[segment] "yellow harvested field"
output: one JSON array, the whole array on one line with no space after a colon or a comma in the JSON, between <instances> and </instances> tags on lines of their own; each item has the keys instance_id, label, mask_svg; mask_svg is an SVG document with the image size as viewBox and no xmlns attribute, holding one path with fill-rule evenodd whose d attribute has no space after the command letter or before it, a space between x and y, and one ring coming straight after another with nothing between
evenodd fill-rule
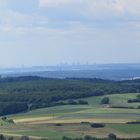
<instances>
[{"instance_id":1,"label":"yellow harvested field","mask_svg":"<svg viewBox=\"0 0 140 140\"><path fill-rule=\"evenodd\" d=\"M133 120L129 119L97 119L93 118L87 119L61 119L57 120L57 118L47 117L41 117L39 118L33 118L23 119L15 120L16 123L21 123L36 124L40 124L55 123L76 123L87 122L102 123L117 123L115 124L119 123L118 124L122 123L123 124L127 122L131 122Z\"/></svg>"},{"instance_id":2,"label":"yellow harvested field","mask_svg":"<svg viewBox=\"0 0 140 140\"><path fill-rule=\"evenodd\" d=\"M14 122L17 123L26 123L35 122L38 121L36 122L41 121L47 121L55 117L38 117L36 118L31 118L19 119L15 119Z\"/></svg>"},{"instance_id":3,"label":"yellow harvested field","mask_svg":"<svg viewBox=\"0 0 140 140\"><path fill-rule=\"evenodd\" d=\"M125 119L127 120L123 119L72 119L68 120L51 120L44 122L46 121L34 122L39 124L40 123L75 123L88 122L103 123L125 123L130 121L132 120L129 120Z\"/></svg>"}]
</instances>

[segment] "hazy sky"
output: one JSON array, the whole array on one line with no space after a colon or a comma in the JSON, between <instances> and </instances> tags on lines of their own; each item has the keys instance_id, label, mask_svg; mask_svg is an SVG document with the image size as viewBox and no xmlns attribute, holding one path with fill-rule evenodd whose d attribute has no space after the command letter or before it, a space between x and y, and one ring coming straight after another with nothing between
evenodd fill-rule
<instances>
[{"instance_id":1,"label":"hazy sky","mask_svg":"<svg viewBox=\"0 0 140 140\"><path fill-rule=\"evenodd\" d=\"M112 63L135 62L140 62L140 0L0 0L0 66L19 66L23 65L27 66L31 65L51 65L68 62L68 63L77 62L86 63L87 61L90 63Z\"/></svg>"}]
</instances>

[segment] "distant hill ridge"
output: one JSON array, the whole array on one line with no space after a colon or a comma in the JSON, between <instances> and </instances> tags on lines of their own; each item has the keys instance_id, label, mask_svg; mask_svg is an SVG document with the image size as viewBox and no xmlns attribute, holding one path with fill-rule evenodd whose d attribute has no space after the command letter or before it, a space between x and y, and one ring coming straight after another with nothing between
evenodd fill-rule
<instances>
[{"instance_id":1,"label":"distant hill ridge","mask_svg":"<svg viewBox=\"0 0 140 140\"><path fill-rule=\"evenodd\" d=\"M140 77L140 65L139 63L137 64L104 64L86 65L70 65L56 66L52 66L32 67L18 68L0 69L0 73L2 77L11 77L28 76L37 76L51 78L72 78L70 77L77 78L98 78L102 79L119 80L126 80L139 79Z\"/></svg>"}]
</instances>

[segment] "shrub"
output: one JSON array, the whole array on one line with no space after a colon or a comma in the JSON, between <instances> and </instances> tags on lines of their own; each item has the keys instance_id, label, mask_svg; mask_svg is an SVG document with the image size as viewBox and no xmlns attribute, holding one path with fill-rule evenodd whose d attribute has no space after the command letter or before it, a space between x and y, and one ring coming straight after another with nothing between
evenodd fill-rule
<instances>
[{"instance_id":1,"label":"shrub","mask_svg":"<svg viewBox=\"0 0 140 140\"><path fill-rule=\"evenodd\" d=\"M105 97L101 100L101 104L109 104L109 97Z\"/></svg>"},{"instance_id":2,"label":"shrub","mask_svg":"<svg viewBox=\"0 0 140 140\"><path fill-rule=\"evenodd\" d=\"M99 123L91 123L90 126L94 128L100 128L105 127L105 124Z\"/></svg>"},{"instance_id":3,"label":"shrub","mask_svg":"<svg viewBox=\"0 0 140 140\"><path fill-rule=\"evenodd\" d=\"M95 140L97 139L91 136L86 136L85 135L84 140Z\"/></svg>"},{"instance_id":4,"label":"shrub","mask_svg":"<svg viewBox=\"0 0 140 140\"><path fill-rule=\"evenodd\" d=\"M9 123L14 124L15 123L14 120L10 119L6 121Z\"/></svg>"},{"instance_id":5,"label":"shrub","mask_svg":"<svg viewBox=\"0 0 140 140\"><path fill-rule=\"evenodd\" d=\"M78 104L84 105L88 105L88 102L84 100L80 100L79 99Z\"/></svg>"},{"instance_id":6,"label":"shrub","mask_svg":"<svg viewBox=\"0 0 140 140\"><path fill-rule=\"evenodd\" d=\"M0 140L6 140L6 139L3 134L0 134Z\"/></svg>"},{"instance_id":7,"label":"shrub","mask_svg":"<svg viewBox=\"0 0 140 140\"><path fill-rule=\"evenodd\" d=\"M14 137L9 137L8 140L14 140Z\"/></svg>"},{"instance_id":8,"label":"shrub","mask_svg":"<svg viewBox=\"0 0 140 140\"><path fill-rule=\"evenodd\" d=\"M115 134L111 133L108 135L109 140L116 140L117 138Z\"/></svg>"},{"instance_id":9,"label":"shrub","mask_svg":"<svg viewBox=\"0 0 140 140\"><path fill-rule=\"evenodd\" d=\"M137 97L137 99L140 99L140 94L138 94Z\"/></svg>"},{"instance_id":10,"label":"shrub","mask_svg":"<svg viewBox=\"0 0 140 140\"><path fill-rule=\"evenodd\" d=\"M140 124L140 121L135 121L137 122L128 122L125 124Z\"/></svg>"},{"instance_id":11,"label":"shrub","mask_svg":"<svg viewBox=\"0 0 140 140\"><path fill-rule=\"evenodd\" d=\"M8 117L4 116L1 118L3 121L7 120L7 118Z\"/></svg>"},{"instance_id":12,"label":"shrub","mask_svg":"<svg viewBox=\"0 0 140 140\"><path fill-rule=\"evenodd\" d=\"M22 140L29 140L29 137L27 136L23 136L19 139Z\"/></svg>"},{"instance_id":13,"label":"shrub","mask_svg":"<svg viewBox=\"0 0 140 140\"><path fill-rule=\"evenodd\" d=\"M66 136L63 136L62 140L70 140L72 139Z\"/></svg>"},{"instance_id":14,"label":"shrub","mask_svg":"<svg viewBox=\"0 0 140 140\"><path fill-rule=\"evenodd\" d=\"M57 123L56 126L62 126L62 124L61 123Z\"/></svg>"}]
</instances>

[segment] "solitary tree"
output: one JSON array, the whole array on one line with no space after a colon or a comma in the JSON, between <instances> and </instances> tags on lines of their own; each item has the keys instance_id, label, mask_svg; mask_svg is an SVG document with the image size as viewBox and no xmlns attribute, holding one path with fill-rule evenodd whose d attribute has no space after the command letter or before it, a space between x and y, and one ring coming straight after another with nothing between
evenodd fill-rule
<instances>
[{"instance_id":1,"label":"solitary tree","mask_svg":"<svg viewBox=\"0 0 140 140\"><path fill-rule=\"evenodd\" d=\"M137 99L140 99L140 94L138 94L137 97Z\"/></svg>"},{"instance_id":2,"label":"solitary tree","mask_svg":"<svg viewBox=\"0 0 140 140\"><path fill-rule=\"evenodd\" d=\"M117 138L115 134L111 133L108 135L109 140L116 140L116 138Z\"/></svg>"},{"instance_id":3,"label":"solitary tree","mask_svg":"<svg viewBox=\"0 0 140 140\"><path fill-rule=\"evenodd\" d=\"M101 104L109 104L109 97L105 97L101 100Z\"/></svg>"}]
</instances>

